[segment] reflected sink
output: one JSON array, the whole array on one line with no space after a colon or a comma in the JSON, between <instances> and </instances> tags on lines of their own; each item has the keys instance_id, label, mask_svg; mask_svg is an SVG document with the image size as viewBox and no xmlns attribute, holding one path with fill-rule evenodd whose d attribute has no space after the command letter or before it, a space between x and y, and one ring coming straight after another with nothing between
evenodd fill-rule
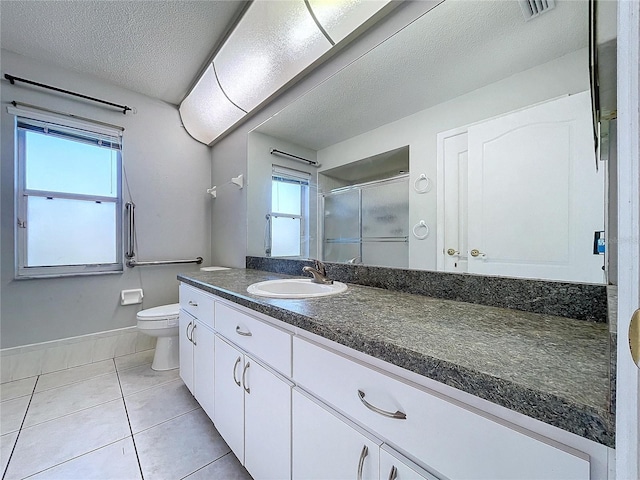
<instances>
[{"instance_id":1,"label":"reflected sink","mask_svg":"<svg viewBox=\"0 0 640 480\"><path fill-rule=\"evenodd\" d=\"M274 298L288 298L292 299L303 298L312 298L332 295L341 293L347 290L347 285L340 282L335 282L332 284L318 284L311 281L313 279L299 279L281 279L265 281L252 284L247 289L248 293L259 296Z\"/></svg>"}]
</instances>

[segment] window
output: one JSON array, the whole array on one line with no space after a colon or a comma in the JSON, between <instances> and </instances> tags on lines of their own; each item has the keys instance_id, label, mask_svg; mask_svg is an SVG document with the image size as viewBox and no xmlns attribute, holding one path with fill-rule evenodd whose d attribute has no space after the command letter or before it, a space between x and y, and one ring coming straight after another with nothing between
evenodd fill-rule
<instances>
[{"instance_id":1,"label":"window","mask_svg":"<svg viewBox=\"0 0 640 480\"><path fill-rule=\"evenodd\" d=\"M121 152L120 131L106 129L100 125L74 123L73 126L42 120L43 115L38 115L39 119L20 117L16 118L17 146L17 230L16 241L17 277L38 277L122 271L121 218Z\"/></svg>"},{"instance_id":2,"label":"window","mask_svg":"<svg viewBox=\"0 0 640 480\"><path fill-rule=\"evenodd\" d=\"M270 223L271 227L270 248L267 253L271 255L280 257L289 256L308 256L308 232L309 184L310 174L273 165L272 176L272 189Z\"/></svg>"}]
</instances>

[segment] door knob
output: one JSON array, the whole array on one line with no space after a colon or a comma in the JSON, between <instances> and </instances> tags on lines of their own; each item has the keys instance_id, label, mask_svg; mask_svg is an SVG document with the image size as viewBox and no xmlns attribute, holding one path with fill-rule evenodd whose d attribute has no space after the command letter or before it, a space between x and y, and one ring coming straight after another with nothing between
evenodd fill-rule
<instances>
[{"instance_id":1,"label":"door knob","mask_svg":"<svg viewBox=\"0 0 640 480\"><path fill-rule=\"evenodd\" d=\"M486 255L485 253L481 252L477 249L474 249L470 251L470 255L473 257L485 257Z\"/></svg>"},{"instance_id":2,"label":"door knob","mask_svg":"<svg viewBox=\"0 0 640 480\"><path fill-rule=\"evenodd\" d=\"M460 254L460 252L452 248L450 248L447 250L447 254L450 256L459 256Z\"/></svg>"},{"instance_id":3,"label":"door knob","mask_svg":"<svg viewBox=\"0 0 640 480\"><path fill-rule=\"evenodd\" d=\"M629 330L629 344L631 352L632 357L635 364L640 368L640 309L637 309L632 316L630 323Z\"/></svg>"}]
</instances>

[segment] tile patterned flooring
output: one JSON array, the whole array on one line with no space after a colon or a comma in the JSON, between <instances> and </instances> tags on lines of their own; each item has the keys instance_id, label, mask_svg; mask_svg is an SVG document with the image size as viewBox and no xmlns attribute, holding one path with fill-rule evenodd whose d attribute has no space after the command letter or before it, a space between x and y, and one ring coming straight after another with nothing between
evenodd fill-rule
<instances>
[{"instance_id":1,"label":"tile patterned flooring","mask_svg":"<svg viewBox=\"0 0 640 480\"><path fill-rule=\"evenodd\" d=\"M178 376L179 370L157 372L150 369L153 354L152 350L16 381L0 384L0 470L3 474L2 479L109 480L180 480L222 479L227 480L252 480Z\"/></svg>"}]
</instances>

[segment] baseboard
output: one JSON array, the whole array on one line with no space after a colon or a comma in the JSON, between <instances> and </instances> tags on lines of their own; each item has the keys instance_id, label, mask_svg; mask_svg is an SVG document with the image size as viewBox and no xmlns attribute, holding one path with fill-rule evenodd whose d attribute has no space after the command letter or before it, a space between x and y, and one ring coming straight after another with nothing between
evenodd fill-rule
<instances>
[{"instance_id":1,"label":"baseboard","mask_svg":"<svg viewBox=\"0 0 640 480\"><path fill-rule=\"evenodd\" d=\"M0 350L0 382L2 383L101 361L155 348L156 338L138 332L136 326L125 328L23 346L4 349Z\"/></svg>"}]
</instances>

